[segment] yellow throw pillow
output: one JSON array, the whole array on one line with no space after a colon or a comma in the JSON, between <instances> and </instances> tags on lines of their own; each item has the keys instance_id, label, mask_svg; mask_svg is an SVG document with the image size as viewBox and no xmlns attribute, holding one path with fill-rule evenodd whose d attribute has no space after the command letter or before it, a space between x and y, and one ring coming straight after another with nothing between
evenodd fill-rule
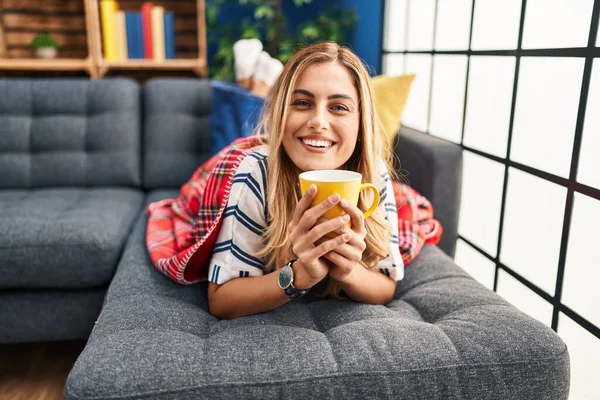
<instances>
[{"instance_id":1,"label":"yellow throw pillow","mask_svg":"<svg viewBox=\"0 0 600 400\"><path fill-rule=\"evenodd\" d=\"M375 107L381 121L383 130L383 135L391 141L395 136L400 128L402 113L409 95L411 86L415 78L415 74L407 74L409 75L389 76L381 75L370 78L370 81L374 96Z\"/></svg>"}]
</instances>

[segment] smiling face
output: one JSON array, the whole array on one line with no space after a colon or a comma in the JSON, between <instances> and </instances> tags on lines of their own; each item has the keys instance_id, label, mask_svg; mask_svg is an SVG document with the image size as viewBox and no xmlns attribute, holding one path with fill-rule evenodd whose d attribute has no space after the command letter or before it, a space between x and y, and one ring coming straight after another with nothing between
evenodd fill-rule
<instances>
[{"instance_id":1,"label":"smiling face","mask_svg":"<svg viewBox=\"0 0 600 400\"><path fill-rule=\"evenodd\" d=\"M300 171L307 171L321 169L338 169L348 161L354 151L358 137L360 117L358 94L349 71L337 62L326 62L311 65L305 69L297 79L288 108L288 113L284 131L283 146L288 156Z\"/></svg>"}]
</instances>

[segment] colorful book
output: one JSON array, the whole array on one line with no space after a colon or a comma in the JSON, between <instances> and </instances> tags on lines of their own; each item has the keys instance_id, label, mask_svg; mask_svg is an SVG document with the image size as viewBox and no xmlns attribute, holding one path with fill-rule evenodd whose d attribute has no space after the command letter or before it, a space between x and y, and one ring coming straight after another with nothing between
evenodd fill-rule
<instances>
[{"instance_id":1,"label":"colorful book","mask_svg":"<svg viewBox=\"0 0 600 400\"><path fill-rule=\"evenodd\" d=\"M117 10L117 3L113 0L101 0L100 5L101 22L102 28L103 50L104 58L110 61L114 61L118 60L118 54L115 34L114 15Z\"/></svg>"},{"instance_id":2,"label":"colorful book","mask_svg":"<svg viewBox=\"0 0 600 400\"><path fill-rule=\"evenodd\" d=\"M125 12L128 57L130 59L144 59L143 36L141 13L139 12Z\"/></svg>"},{"instance_id":3,"label":"colorful book","mask_svg":"<svg viewBox=\"0 0 600 400\"><path fill-rule=\"evenodd\" d=\"M164 11L164 24L165 46L165 55L166 59L175 59L175 41L174 20L174 16L173 12Z\"/></svg>"},{"instance_id":4,"label":"colorful book","mask_svg":"<svg viewBox=\"0 0 600 400\"><path fill-rule=\"evenodd\" d=\"M126 30L125 13L126 12L118 10L114 15L115 23L114 21L115 29L115 33L117 52L118 60L123 61L128 59L128 51Z\"/></svg>"},{"instance_id":5,"label":"colorful book","mask_svg":"<svg viewBox=\"0 0 600 400\"><path fill-rule=\"evenodd\" d=\"M165 43L164 20L164 7L160 6L153 6L151 12L152 34L152 47L153 59L161 61L165 59Z\"/></svg>"},{"instance_id":6,"label":"colorful book","mask_svg":"<svg viewBox=\"0 0 600 400\"><path fill-rule=\"evenodd\" d=\"M152 31L151 12L153 5L151 2L143 2L141 8L141 12L143 35L144 58L149 59L153 59Z\"/></svg>"}]
</instances>

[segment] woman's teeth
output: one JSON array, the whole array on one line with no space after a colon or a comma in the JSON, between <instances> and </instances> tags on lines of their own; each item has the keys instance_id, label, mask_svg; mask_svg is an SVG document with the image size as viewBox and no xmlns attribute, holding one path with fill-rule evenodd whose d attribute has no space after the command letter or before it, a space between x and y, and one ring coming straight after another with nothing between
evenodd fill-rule
<instances>
[{"instance_id":1,"label":"woman's teeth","mask_svg":"<svg viewBox=\"0 0 600 400\"><path fill-rule=\"evenodd\" d=\"M301 139L304 143L312 147L316 147L325 148L331 147L333 144L332 142L324 140Z\"/></svg>"}]
</instances>

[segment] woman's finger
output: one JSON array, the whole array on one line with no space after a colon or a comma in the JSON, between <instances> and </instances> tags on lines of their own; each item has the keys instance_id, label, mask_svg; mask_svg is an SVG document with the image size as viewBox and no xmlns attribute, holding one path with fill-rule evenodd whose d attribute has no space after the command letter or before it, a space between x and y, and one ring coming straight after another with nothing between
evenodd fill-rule
<instances>
[{"instance_id":1,"label":"woman's finger","mask_svg":"<svg viewBox=\"0 0 600 400\"><path fill-rule=\"evenodd\" d=\"M350 262L354 263L358 263L362 258L362 251L358 248L352 245L348 241L335 249L330 253L335 253L341 256Z\"/></svg>"},{"instance_id":2,"label":"woman's finger","mask_svg":"<svg viewBox=\"0 0 600 400\"><path fill-rule=\"evenodd\" d=\"M341 226L331 231L325 236L315 241L315 247L329 238L327 236L333 235L336 236L341 235L347 232L353 235L348 243L353 244L358 244L360 239L360 237L356 237L356 234L346 225L348 224L344 224ZM325 222L330 220L324 219Z\"/></svg>"},{"instance_id":3,"label":"woman's finger","mask_svg":"<svg viewBox=\"0 0 600 400\"><path fill-rule=\"evenodd\" d=\"M345 200L341 200L340 205L344 210L347 214L351 216L353 230L357 232L361 232L366 231L364 224L364 219L363 212L357 207L351 204L347 200L343 199Z\"/></svg>"},{"instance_id":4,"label":"woman's finger","mask_svg":"<svg viewBox=\"0 0 600 400\"><path fill-rule=\"evenodd\" d=\"M366 248L365 235L361 234L361 232L357 232L347 227L343 227L342 229L342 233L347 232L351 233L352 237L351 238L348 242L348 246L349 245L356 248L362 253Z\"/></svg>"},{"instance_id":5,"label":"woman's finger","mask_svg":"<svg viewBox=\"0 0 600 400\"><path fill-rule=\"evenodd\" d=\"M340 228L349 221L349 217L347 216L338 217L328 220L321 224L315 225L309 232L304 232L302 228L293 230L290 234L290 240L292 244L291 250L293 254L299 255L306 250L313 248L321 244L327 237L325 236Z\"/></svg>"},{"instance_id":6,"label":"woman's finger","mask_svg":"<svg viewBox=\"0 0 600 400\"><path fill-rule=\"evenodd\" d=\"M349 263L347 259L340 254L333 250L323 255L323 257L332 263L337 267L346 269Z\"/></svg>"},{"instance_id":7,"label":"woman's finger","mask_svg":"<svg viewBox=\"0 0 600 400\"><path fill-rule=\"evenodd\" d=\"M339 235L343 234L345 232L344 228L350 224L345 224L345 225L331 232L332 234ZM331 219L323 218L318 218L315 224L315 226L326 222L330 220Z\"/></svg>"},{"instance_id":8,"label":"woman's finger","mask_svg":"<svg viewBox=\"0 0 600 400\"><path fill-rule=\"evenodd\" d=\"M304 212L298 223L298 225L307 230L314 226L318 218L322 217L323 214L334 207L338 204L340 200L340 196L337 194L333 194L318 204Z\"/></svg>"},{"instance_id":9,"label":"woman's finger","mask_svg":"<svg viewBox=\"0 0 600 400\"><path fill-rule=\"evenodd\" d=\"M305 193L300 200L296 206L290 226L296 226L304 214L310 207L310 205L315 196L317 192L317 185L311 184L307 189Z\"/></svg>"},{"instance_id":10,"label":"woman's finger","mask_svg":"<svg viewBox=\"0 0 600 400\"><path fill-rule=\"evenodd\" d=\"M319 239L323 238L341 228L349 221L349 215L344 215L329 220L321 224L315 225L307 234L307 241L311 243L316 243Z\"/></svg>"},{"instance_id":11,"label":"woman's finger","mask_svg":"<svg viewBox=\"0 0 600 400\"><path fill-rule=\"evenodd\" d=\"M323 217L316 219L315 225L318 225L326 222L330 220L329 218L321 218Z\"/></svg>"},{"instance_id":12,"label":"woman's finger","mask_svg":"<svg viewBox=\"0 0 600 400\"><path fill-rule=\"evenodd\" d=\"M325 241L318 246L317 246L309 252L311 257L319 258L332 251L349 240L350 240L351 235L347 233L346 234L340 235L334 238Z\"/></svg>"}]
</instances>

